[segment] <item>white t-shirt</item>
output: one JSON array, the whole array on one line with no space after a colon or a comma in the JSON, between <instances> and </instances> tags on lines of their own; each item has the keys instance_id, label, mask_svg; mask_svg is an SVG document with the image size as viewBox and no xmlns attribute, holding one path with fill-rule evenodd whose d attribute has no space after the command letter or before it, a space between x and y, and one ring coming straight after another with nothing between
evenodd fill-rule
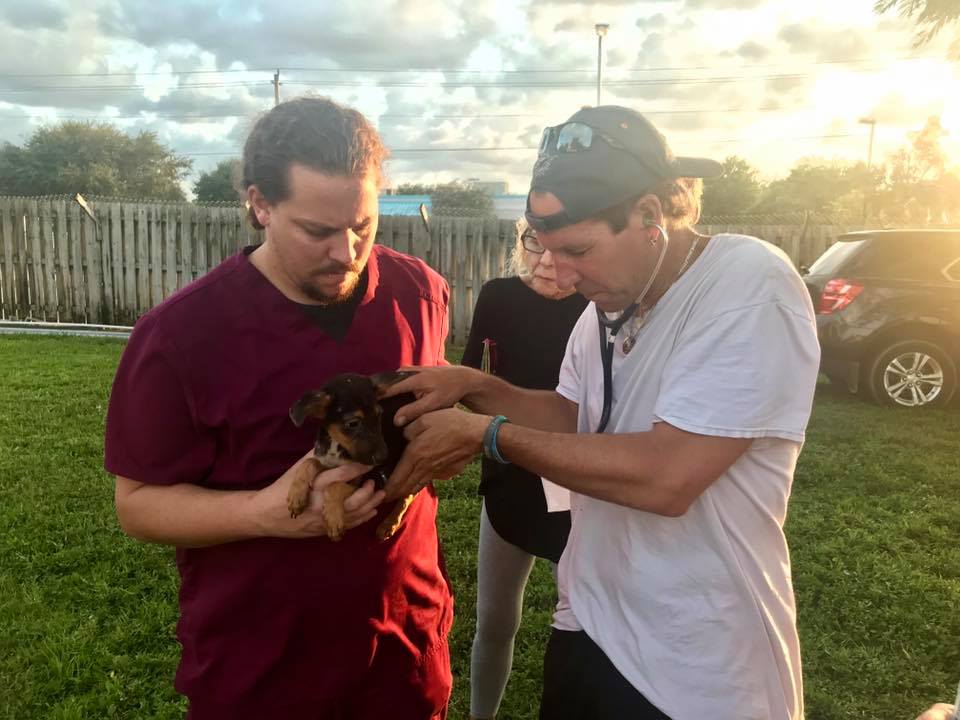
<instances>
[{"instance_id":1,"label":"white t-shirt","mask_svg":"<svg viewBox=\"0 0 960 720\"><path fill-rule=\"evenodd\" d=\"M566 630L585 630L627 680L672 720L797 720L803 717L801 670L788 548L782 531L794 470L812 405L819 360L814 311L807 290L785 254L757 238L729 234L714 236L700 257L651 309L630 355L622 355L623 329L616 341L610 433L643 432L660 420L692 433L754 439L748 451L709 487L682 517L670 518L572 494L572 531L559 567L559 602L553 626ZM558 393L579 405L578 432L595 432L602 411L603 379L596 311L591 302L571 333L559 378Z\"/></svg>"}]
</instances>

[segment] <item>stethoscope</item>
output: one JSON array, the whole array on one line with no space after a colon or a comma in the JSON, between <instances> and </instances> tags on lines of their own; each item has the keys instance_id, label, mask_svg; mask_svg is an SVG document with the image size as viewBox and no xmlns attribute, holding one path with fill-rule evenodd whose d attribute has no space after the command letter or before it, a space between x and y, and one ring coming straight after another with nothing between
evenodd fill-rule
<instances>
[{"instance_id":1,"label":"stethoscope","mask_svg":"<svg viewBox=\"0 0 960 720\"><path fill-rule=\"evenodd\" d=\"M669 245L669 236L664 227L648 220L647 225L658 229L664 241L655 267L643 290L634 302L622 311L618 317L611 319L597 306L596 310L598 322L601 356L603 368L603 378L604 388L602 413L596 432L603 433L608 423L612 404L612 368L616 337L623 326L635 314L659 273Z\"/></svg>"}]
</instances>

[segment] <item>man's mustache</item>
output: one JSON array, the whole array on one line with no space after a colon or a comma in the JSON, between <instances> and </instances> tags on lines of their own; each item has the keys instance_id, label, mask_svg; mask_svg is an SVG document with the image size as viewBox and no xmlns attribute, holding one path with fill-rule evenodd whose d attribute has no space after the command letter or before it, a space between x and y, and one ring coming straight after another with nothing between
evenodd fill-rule
<instances>
[{"instance_id":1,"label":"man's mustache","mask_svg":"<svg viewBox=\"0 0 960 720\"><path fill-rule=\"evenodd\" d=\"M344 274L348 273L359 274L362 268L360 264L356 263L344 264L337 263L328 265L321 268L317 271L317 274Z\"/></svg>"}]
</instances>

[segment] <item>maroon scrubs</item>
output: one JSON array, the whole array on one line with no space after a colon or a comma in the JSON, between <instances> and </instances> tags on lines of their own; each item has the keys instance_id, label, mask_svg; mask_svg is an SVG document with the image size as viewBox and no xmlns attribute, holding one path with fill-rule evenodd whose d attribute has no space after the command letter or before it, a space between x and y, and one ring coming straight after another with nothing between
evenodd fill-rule
<instances>
[{"instance_id":1,"label":"maroon scrubs","mask_svg":"<svg viewBox=\"0 0 960 720\"><path fill-rule=\"evenodd\" d=\"M346 533L344 540L263 538L195 549L179 548L176 555L181 580L178 637L183 651L174 686L191 700L190 717L202 720L213 718L381 718L421 720L444 717L452 682L446 638L452 622L452 596L435 529L436 496L430 487L417 496L396 536L383 543L373 531L388 508L380 508L377 518ZM407 365L442 364L449 292L446 282L419 260L375 245L367 266L367 287L345 337L339 342L330 337L296 304L287 299L248 261L249 247L140 318L117 370L107 417L105 467L111 473L149 484L189 483L220 490L257 490L271 484L312 446L314 427L295 428L287 412L301 394L340 372L376 373Z\"/></svg>"}]
</instances>

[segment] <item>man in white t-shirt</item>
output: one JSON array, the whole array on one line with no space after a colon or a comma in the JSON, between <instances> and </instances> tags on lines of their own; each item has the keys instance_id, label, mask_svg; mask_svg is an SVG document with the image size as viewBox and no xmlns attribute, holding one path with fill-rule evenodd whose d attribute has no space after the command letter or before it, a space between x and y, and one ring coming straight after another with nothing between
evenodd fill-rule
<instances>
[{"instance_id":1,"label":"man in white t-shirt","mask_svg":"<svg viewBox=\"0 0 960 720\"><path fill-rule=\"evenodd\" d=\"M395 387L395 392L414 391L419 399L399 412L412 443L387 488L396 495L456 472L479 449L498 461L516 463L572 491L572 531L558 571L559 600L545 660L541 717L546 720L636 718L744 720L796 720L803 717L801 673L789 555L783 530L792 479L812 404L819 359L813 306L802 282L786 255L759 239L736 235L701 236L693 228L699 218L700 180L720 170L711 160L674 157L660 134L642 116L626 108L608 106L579 110L564 124L545 131L528 198L527 219L556 266L559 286L573 286L592 301L570 336L556 392L525 391L467 368L429 368ZM459 400L475 411L446 410Z\"/></svg>"}]
</instances>

